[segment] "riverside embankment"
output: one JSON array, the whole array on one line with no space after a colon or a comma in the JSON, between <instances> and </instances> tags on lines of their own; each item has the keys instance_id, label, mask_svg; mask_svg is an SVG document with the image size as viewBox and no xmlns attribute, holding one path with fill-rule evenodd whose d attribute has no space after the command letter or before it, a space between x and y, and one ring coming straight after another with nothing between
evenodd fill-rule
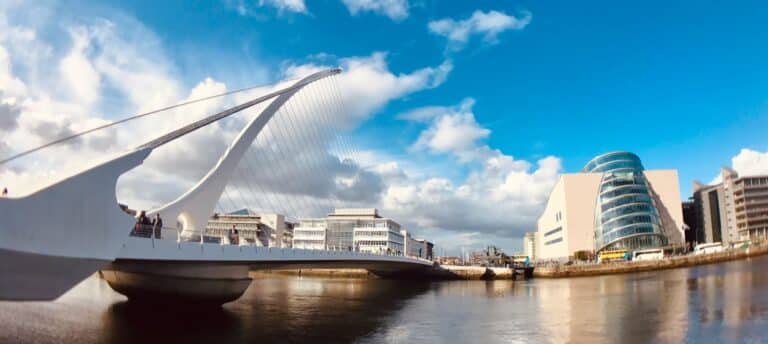
<instances>
[{"instance_id":1,"label":"riverside embankment","mask_svg":"<svg viewBox=\"0 0 768 344\"><path fill-rule=\"evenodd\" d=\"M758 256L768 254L768 243L762 243L759 245L752 245L746 248L732 249L717 253L671 257L660 260L650 261L639 261L596 264L552 265L541 265L536 267L533 274L534 277L545 278L557 278L591 276L640 272L679 268L708 264L718 263Z\"/></svg>"},{"instance_id":2,"label":"riverside embankment","mask_svg":"<svg viewBox=\"0 0 768 344\"><path fill-rule=\"evenodd\" d=\"M422 270L417 273L409 274L405 277L412 279L439 280L501 280L514 279L516 276L514 269L510 268L496 267L466 266L452 265L437 265L429 270ZM257 278L259 274L274 274L313 277L339 278L376 279L381 278L375 274L363 269L284 269L282 270L273 270L251 271L251 277Z\"/></svg>"}]
</instances>

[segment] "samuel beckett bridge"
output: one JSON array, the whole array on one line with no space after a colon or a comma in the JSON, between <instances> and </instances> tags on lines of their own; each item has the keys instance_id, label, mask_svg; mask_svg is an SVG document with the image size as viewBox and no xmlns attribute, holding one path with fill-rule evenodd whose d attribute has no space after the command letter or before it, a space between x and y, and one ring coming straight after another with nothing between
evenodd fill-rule
<instances>
[{"instance_id":1,"label":"samuel beckett bridge","mask_svg":"<svg viewBox=\"0 0 768 344\"><path fill-rule=\"evenodd\" d=\"M323 159L302 153L333 140L333 133L326 130L309 131L298 129L305 122L321 123L330 119L333 111L340 111L339 68L317 72L301 79L274 85L270 92L168 132L145 143L23 195L11 194L0 199L0 300L53 300L98 270L113 289L131 298L177 298L218 304L239 298L250 284L249 270L253 269L286 267L305 268L363 268L381 275L404 273L432 267L432 261L410 256L366 253L349 250L316 250L258 246L236 241L209 242L206 238L205 227L214 213L235 210L242 205L302 215L298 209L312 215L328 210L318 200L296 190L297 197L287 198L272 189L277 183L288 189L306 187L300 182L317 174L330 173L322 170ZM118 203L118 178L145 163L158 148L245 110L255 112L205 175L173 201L145 210L133 210L131 205ZM108 124L51 143L0 161L2 165L70 139L151 114L152 112ZM151 219L159 216L165 223L164 227L147 230L136 219L137 212ZM343 147L332 149L341 160L334 162L343 167L347 158L355 153ZM269 121L279 121L281 117L295 128L268 127ZM273 147L270 141L295 141L291 146ZM173 155L163 155L166 165L174 166ZM178 165L179 173L185 172L183 163ZM242 193L251 194L250 202ZM255 142L262 144L254 151Z\"/></svg>"}]
</instances>

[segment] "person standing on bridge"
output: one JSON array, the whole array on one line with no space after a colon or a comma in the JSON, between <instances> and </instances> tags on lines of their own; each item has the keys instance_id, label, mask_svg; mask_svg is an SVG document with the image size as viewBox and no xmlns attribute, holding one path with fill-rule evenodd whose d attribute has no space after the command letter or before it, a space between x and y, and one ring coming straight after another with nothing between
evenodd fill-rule
<instances>
[{"instance_id":1,"label":"person standing on bridge","mask_svg":"<svg viewBox=\"0 0 768 344\"><path fill-rule=\"evenodd\" d=\"M161 233L163 226L163 222L161 218L159 213L156 213L154 218L152 222L153 228L154 236L157 240L161 238Z\"/></svg>"},{"instance_id":2,"label":"person standing on bridge","mask_svg":"<svg viewBox=\"0 0 768 344\"><path fill-rule=\"evenodd\" d=\"M151 225L152 224L150 220L146 215L145 211L141 210L143 211L140 211L134 231L136 235L141 236L146 236L151 237L151 233L148 235L145 232L149 230Z\"/></svg>"},{"instance_id":3,"label":"person standing on bridge","mask_svg":"<svg viewBox=\"0 0 768 344\"><path fill-rule=\"evenodd\" d=\"M2 197L7 197L8 193L8 191L7 187L3 189L2 193Z\"/></svg>"}]
</instances>

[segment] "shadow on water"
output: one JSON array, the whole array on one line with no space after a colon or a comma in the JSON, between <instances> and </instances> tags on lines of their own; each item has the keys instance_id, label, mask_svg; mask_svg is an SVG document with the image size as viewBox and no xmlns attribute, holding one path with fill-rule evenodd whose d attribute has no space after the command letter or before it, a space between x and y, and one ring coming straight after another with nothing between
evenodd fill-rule
<instances>
[{"instance_id":1,"label":"shadow on water","mask_svg":"<svg viewBox=\"0 0 768 344\"><path fill-rule=\"evenodd\" d=\"M127 301L123 301L110 305L102 317L102 336L100 342L111 343L169 342L235 342L242 339L242 323L240 318L232 312L220 307L195 308L181 305L152 305Z\"/></svg>"},{"instance_id":2,"label":"shadow on water","mask_svg":"<svg viewBox=\"0 0 768 344\"><path fill-rule=\"evenodd\" d=\"M102 337L100 341L113 343L160 342L272 342L351 342L380 328L388 317L394 316L409 300L426 292L430 287L429 283L381 280L329 279L288 277L256 279L241 299L222 307L206 308L187 307L183 305L161 306L142 304L126 301L113 304L102 315Z\"/></svg>"}]
</instances>

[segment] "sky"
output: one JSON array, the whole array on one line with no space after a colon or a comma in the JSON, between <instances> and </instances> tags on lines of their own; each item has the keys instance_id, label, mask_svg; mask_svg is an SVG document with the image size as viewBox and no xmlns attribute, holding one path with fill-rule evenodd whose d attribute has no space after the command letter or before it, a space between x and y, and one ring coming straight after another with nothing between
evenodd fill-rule
<instances>
[{"instance_id":1,"label":"sky","mask_svg":"<svg viewBox=\"0 0 768 344\"><path fill-rule=\"evenodd\" d=\"M520 250L523 232L535 230L535 222L559 173L576 172L592 157L610 150L629 150L639 155L647 169L678 169L682 198L690 197L692 180L714 182L721 166L731 166L744 174L768 173L768 30L768 8L756 0L725 4L713 1L649 1L619 4L607 1L234 0L210 1L3 1L0 5L0 157L130 114L206 95L300 76L324 68L340 66L345 70L340 78L349 112L328 121L347 130L359 156L355 167L328 160L326 166L333 176L315 181L311 197L343 197L350 205L375 207L450 251L494 243L510 251ZM124 191L140 180L164 191L160 194L127 194L125 198L170 197L184 191L217 155L237 130L218 123L186 144L158 155L181 163L173 166L156 161L136 177L126 177ZM124 137L105 133L68 147L69 154L49 156L0 170L0 184L27 185L40 178L61 175L63 166L123 145ZM140 125L134 138L162 133L190 120L189 114L176 113L164 123ZM193 111L202 115L228 103L202 105ZM360 182L351 186L337 181L340 175L355 175ZM195 172L186 177L172 176L178 166ZM186 159L190 152L206 152L201 160ZM286 184L271 179L270 185Z\"/></svg>"}]
</instances>

